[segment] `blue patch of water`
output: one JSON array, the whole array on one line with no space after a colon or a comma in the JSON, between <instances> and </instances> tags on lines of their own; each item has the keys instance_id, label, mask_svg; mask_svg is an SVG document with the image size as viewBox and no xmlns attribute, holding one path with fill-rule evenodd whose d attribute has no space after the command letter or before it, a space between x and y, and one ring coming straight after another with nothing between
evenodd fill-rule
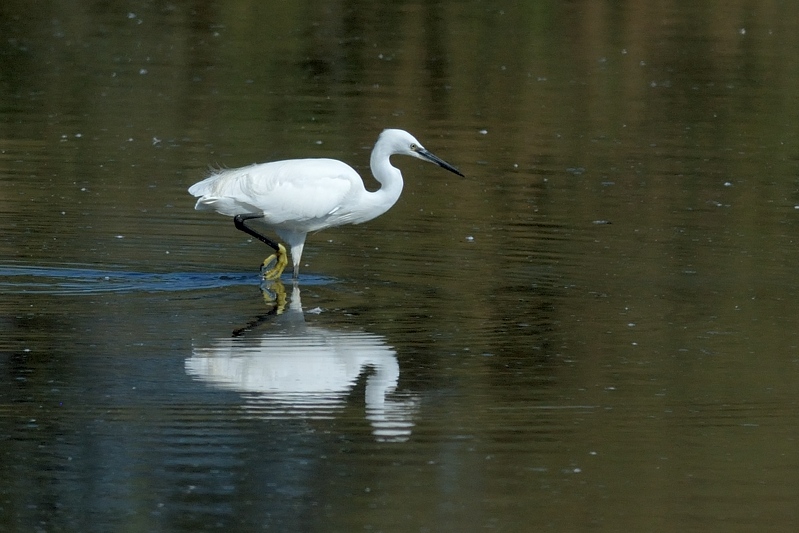
<instances>
[{"instance_id":1,"label":"blue patch of water","mask_svg":"<svg viewBox=\"0 0 799 533\"><path fill-rule=\"evenodd\" d=\"M14 264L0 266L0 291L7 294L41 293L70 295L115 292L168 292L212 289L230 286L251 285L259 285L262 281L258 273L180 272L144 272L89 268L77 266L60 267ZM304 285L322 285L331 283L332 279L319 276L306 275L301 277L300 282Z\"/></svg>"}]
</instances>

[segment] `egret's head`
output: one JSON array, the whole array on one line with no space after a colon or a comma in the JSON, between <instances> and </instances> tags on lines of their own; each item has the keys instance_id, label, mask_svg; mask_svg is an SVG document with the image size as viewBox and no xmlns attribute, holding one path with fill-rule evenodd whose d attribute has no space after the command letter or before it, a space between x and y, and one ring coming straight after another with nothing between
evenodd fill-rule
<instances>
[{"instance_id":1,"label":"egret's head","mask_svg":"<svg viewBox=\"0 0 799 533\"><path fill-rule=\"evenodd\" d=\"M434 163L458 175L464 176L458 169L426 150L416 138L406 131L397 129L386 129L380 135L377 142L386 144L392 154L396 154L409 155L430 162Z\"/></svg>"}]
</instances>

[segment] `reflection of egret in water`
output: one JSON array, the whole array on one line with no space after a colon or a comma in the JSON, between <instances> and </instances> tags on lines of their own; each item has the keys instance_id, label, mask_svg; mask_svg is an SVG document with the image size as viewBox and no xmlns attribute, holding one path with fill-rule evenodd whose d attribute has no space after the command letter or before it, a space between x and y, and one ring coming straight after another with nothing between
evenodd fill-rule
<instances>
[{"instance_id":1,"label":"reflection of egret in water","mask_svg":"<svg viewBox=\"0 0 799 533\"><path fill-rule=\"evenodd\" d=\"M350 393L362 372L369 369L365 390L366 417L372 425L374 435L380 440L403 441L410 436L416 402L411 395L396 393L400 372L395 350L387 345L381 336L363 332L337 331L305 324L298 287L294 285L288 309L284 312L285 290L279 281L271 287L277 296L269 331L256 333L257 327L269 317L265 317L234 333L233 337L216 339L209 347L195 347L185 366L188 374L213 386L242 393L246 401L245 408L250 414L262 418L331 418L335 410L343 408Z\"/></svg>"}]
</instances>

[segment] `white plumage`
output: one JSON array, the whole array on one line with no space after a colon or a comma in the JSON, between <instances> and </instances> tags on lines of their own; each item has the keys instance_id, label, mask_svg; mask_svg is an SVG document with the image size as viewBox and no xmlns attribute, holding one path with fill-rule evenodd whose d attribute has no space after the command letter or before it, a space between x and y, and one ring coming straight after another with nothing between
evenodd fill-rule
<instances>
[{"instance_id":1,"label":"white plumage","mask_svg":"<svg viewBox=\"0 0 799 533\"><path fill-rule=\"evenodd\" d=\"M384 213L399 199L403 186L402 174L389 161L390 156L396 154L409 155L435 163L457 174L462 175L457 169L429 152L410 134L402 130L390 129L382 131L372 152L370 164L373 175L382 186L377 191L371 192L366 190L358 173L349 165L333 159L298 159L256 164L236 169L219 171L189 188L189 193L198 198L195 210L212 210L224 215L235 217L236 227L258 238L275 249L276 255L266 259L262 269L275 259L275 267L263 274L266 279L277 279L286 265L285 249L246 225L246 220L257 219L280 236L290 246L295 280L298 275L300 261L307 233L345 224L358 224L372 219Z\"/></svg>"}]
</instances>

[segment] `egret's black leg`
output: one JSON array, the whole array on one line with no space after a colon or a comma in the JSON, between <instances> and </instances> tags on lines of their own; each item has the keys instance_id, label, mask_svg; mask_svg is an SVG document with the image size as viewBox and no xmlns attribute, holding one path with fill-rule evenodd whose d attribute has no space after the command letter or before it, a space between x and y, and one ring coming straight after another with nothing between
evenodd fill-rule
<instances>
[{"instance_id":1,"label":"egret's black leg","mask_svg":"<svg viewBox=\"0 0 799 533\"><path fill-rule=\"evenodd\" d=\"M256 231L245 224L247 220L263 218L263 214L240 214L234 216L234 224L236 228L256 238L271 247L276 251L279 251L279 244Z\"/></svg>"},{"instance_id":2,"label":"egret's black leg","mask_svg":"<svg viewBox=\"0 0 799 533\"><path fill-rule=\"evenodd\" d=\"M278 280L280 277L288 262L286 248L281 244L277 243L256 231L245 224L246 221L252 219L263 218L263 214L241 214L234 216L234 224L236 228L256 238L274 249L275 253L265 259L260 268L261 273L264 279L269 280ZM268 269L269 265L274 261L274 268Z\"/></svg>"}]
</instances>

